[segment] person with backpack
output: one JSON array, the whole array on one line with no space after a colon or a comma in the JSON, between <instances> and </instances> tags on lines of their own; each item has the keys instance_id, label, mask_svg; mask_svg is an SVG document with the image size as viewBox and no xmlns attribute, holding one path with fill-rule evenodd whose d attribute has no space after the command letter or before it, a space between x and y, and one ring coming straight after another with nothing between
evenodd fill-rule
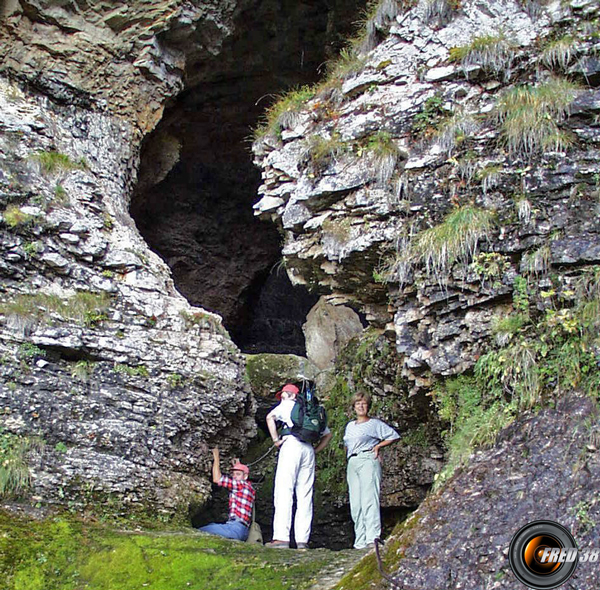
<instances>
[{"instance_id":1,"label":"person with backpack","mask_svg":"<svg viewBox=\"0 0 600 590\"><path fill-rule=\"evenodd\" d=\"M354 396L352 406L357 418L347 424L343 440L347 454L347 477L351 514L355 530L354 549L362 549L373 545L375 539L381 536L380 502L381 462L380 450L400 439L399 434L381 420L368 416L372 400L368 394L359 392Z\"/></svg>"},{"instance_id":2,"label":"person with backpack","mask_svg":"<svg viewBox=\"0 0 600 590\"><path fill-rule=\"evenodd\" d=\"M232 476L222 475L220 467L220 456L218 446L212 450L213 455L212 478L214 483L229 490L229 514L227 523L212 523L199 528L200 531L228 538L244 541L248 538L249 528L252 522L252 514L255 497L255 491L252 485L248 480L249 474L249 468L236 460L232 465Z\"/></svg>"},{"instance_id":3,"label":"person with backpack","mask_svg":"<svg viewBox=\"0 0 600 590\"><path fill-rule=\"evenodd\" d=\"M294 522L295 541L298 549L307 549L311 530L313 510L313 489L315 474L315 454L326 447L332 436L327 424L327 417L324 409L314 394L312 384L303 384L302 391L296 385L288 383L275 396L281 401L267 416L266 420L269 431L275 445L280 449L277 464L274 487L274 501L273 540L266 546L277 548L289 548L292 517L293 496L296 495L296 512ZM277 430L277 422L283 423L281 437Z\"/></svg>"}]
</instances>

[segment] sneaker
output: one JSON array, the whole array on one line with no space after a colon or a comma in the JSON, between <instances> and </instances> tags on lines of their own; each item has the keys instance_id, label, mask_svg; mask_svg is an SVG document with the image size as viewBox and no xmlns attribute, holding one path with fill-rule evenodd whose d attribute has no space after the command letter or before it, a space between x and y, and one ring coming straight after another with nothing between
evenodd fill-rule
<instances>
[{"instance_id":1,"label":"sneaker","mask_svg":"<svg viewBox=\"0 0 600 590\"><path fill-rule=\"evenodd\" d=\"M282 541L278 540L272 540L272 541L265 544L265 547L270 548L289 548L289 542Z\"/></svg>"},{"instance_id":2,"label":"sneaker","mask_svg":"<svg viewBox=\"0 0 600 590\"><path fill-rule=\"evenodd\" d=\"M309 549L309 547L307 543L297 543L297 549L300 550L305 550Z\"/></svg>"}]
</instances>

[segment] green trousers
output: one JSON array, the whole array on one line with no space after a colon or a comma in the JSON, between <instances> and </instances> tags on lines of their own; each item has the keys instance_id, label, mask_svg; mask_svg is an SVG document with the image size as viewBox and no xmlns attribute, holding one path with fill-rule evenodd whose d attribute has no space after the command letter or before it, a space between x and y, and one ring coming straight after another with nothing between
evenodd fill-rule
<instances>
[{"instance_id":1,"label":"green trousers","mask_svg":"<svg viewBox=\"0 0 600 590\"><path fill-rule=\"evenodd\" d=\"M351 514L354 523L355 533L354 548L363 548L374 541L381 533L380 500L381 465L372 452L365 452L349 458L347 469L347 480L348 484Z\"/></svg>"}]
</instances>

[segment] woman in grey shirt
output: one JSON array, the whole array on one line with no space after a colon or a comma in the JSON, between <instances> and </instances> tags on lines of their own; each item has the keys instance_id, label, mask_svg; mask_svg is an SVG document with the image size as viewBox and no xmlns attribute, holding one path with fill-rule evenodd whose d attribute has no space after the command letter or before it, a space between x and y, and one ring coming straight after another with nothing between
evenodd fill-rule
<instances>
[{"instance_id":1,"label":"woman in grey shirt","mask_svg":"<svg viewBox=\"0 0 600 590\"><path fill-rule=\"evenodd\" d=\"M373 544L375 538L379 537L381 533L380 504L379 497L380 493L381 467L379 452L382 447L389 445L399 439L398 432L380 420L368 415L371 403L370 395L358 392L353 398L353 406L357 419L348 423L345 430L344 439L348 459L347 472L351 513L355 529L355 537L354 548L361 549Z\"/></svg>"}]
</instances>

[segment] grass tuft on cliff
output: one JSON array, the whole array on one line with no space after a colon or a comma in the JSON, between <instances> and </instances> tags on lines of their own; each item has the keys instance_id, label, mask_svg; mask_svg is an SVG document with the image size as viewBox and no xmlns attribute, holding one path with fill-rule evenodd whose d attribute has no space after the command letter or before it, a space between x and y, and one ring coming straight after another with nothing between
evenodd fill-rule
<instances>
[{"instance_id":1,"label":"grass tuft on cliff","mask_svg":"<svg viewBox=\"0 0 600 590\"><path fill-rule=\"evenodd\" d=\"M400 150L388 132L380 131L367 138L364 147L364 153L370 154L372 159L372 163L377 181L381 186L385 186L390 180L395 170L401 155Z\"/></svg>"},{"instance_id":2,"label":"grass tuft on cliff","mask_svg":"<svg viewBox=\"0 0 600 590\"><path fill-rule=\"evenodd\" d=\"M473 205L465 205L451 212L442 223L421 232L412 239L406 255L411 263L424 265L427 275L439 278L447 274L451 266L457 261L467 262L475 253L479 241L490 233L494 225L494 212L479 208Z\"/></svg>"},{"instance_id":3,"label":"grass tuft on cliff","mask_svg":"<svg viewBox=\"0 0 600 590\"><path fill-rule=\"evenodd\" d=\"M455 47L450 50L450 60L460 63L464 70L466 76L468 68L475 66L479 66L484 70L496 75L502 73L505 81L510 77L511 67L515 54L516 49L513 43L509 41L504 33L502 32L496 35L475 36L470 43L462 46Z\"/></svg>"},{"instance_id":4,"label":"grass tuft on cliff","mask_svg":"<svg viewBox=\"0 0 600 590\"><path fill-rule=\"evenodd\" d=\"M31 478L27 457L29 452L39 447L40 443L29 438L7 432L0 426L0 498L16 498L20 497L27 492L30 486Z\"/></svg>"},{"instance_id":5,"label":"grass tuft on cliff","mask_svg":"<svg viewBox=\"0 0 600 590\"><path fill-rule=\"evenodd\" d=\"M318 135L310 135L306 142L306 146L303 158L309 165L309 176L314 177L320 176L332 162L336 162L342 155L348 151L350 146L346 142L342 141L338 133L332 133L330 137L325 137Z\"/></svg>"},{"instance_id":6,"label":"grass tuft on cliff","mask_svg":"<svg viewBox=\"0 0 600 590\"><path fill-rule=\"evenodd\" d=\"M315 96L315 89L309 86L303 86L291 90L278 96L276 101L267 109L262 122L257 127L254 131L254 140L257 140L267 135L273 135L280 136L283 129L292 129L299 121L299 113L305 106L307 102Z\"/></svg>"},{"instance_id":7,"label":"grass tuft on cliff","mask_svg":"<svg viewBox=\"0 0 600 590\"><path fill-rule=\"evenodd\" d=\"M565 35L548 43L544 48L540 56L541 63L552 70L565 71L574 58L577 52L576 41L571 35Z\"/></svg>"},{"instance_id":8,"label":"grass tuft on cliff","mask_svg":"<svg viewBox=\"0 0 600 590\"><path fill-rule=\"evenodd\" d=\"M500 97L496 109L497 118L501 125L501 135L511 155L529 157L544 150L565 151L572 145L573 140L567 133L559 128L559 124L566 119L569 106L576 96L579 89L577 85L565 79L555 77L537 86L525 85L513 87Z\"/></svg>"},{"instance_id":9,"label":"grass tuft on cliff","mask_svg":"<svg viewBox=\"0 0 600 590\"><path fill-rule=\"evenodd\" d=\"M457 12L461 4L460 0L426 0L425 5L425 19L431 25L429 26L441 27L450 22Z\"/></svg>"},{"instance_id":10,"label":"grass tuft on cliff","mask_svg":"<svg viewBox=\"0 0 600 590\"><path fill-rule=\"evenodd\" d=\"M352 47L354 47L358 54L363 55L374 49L378 44L380 40L386 36L389 27L400 12L399 3L405 8L406 1L400 3L396 0L369 0L357 25L359 31L355 37L351 40Z\"/></svg>"},{"instance_id":11,"label":"grass tuft on cliff","mask_svg":"<svg viewBox=\"0 0 600 590\"><path fill-rule=\"evenodd\" d=\"M83 170L88 168L87 164L83 158L76 162L75 162L66 154L54 151L40 151L31 157L39 164L41 171L45 174L51 175L61 172L66 172L76 170Z\"/></svg>"}]
</instances>

